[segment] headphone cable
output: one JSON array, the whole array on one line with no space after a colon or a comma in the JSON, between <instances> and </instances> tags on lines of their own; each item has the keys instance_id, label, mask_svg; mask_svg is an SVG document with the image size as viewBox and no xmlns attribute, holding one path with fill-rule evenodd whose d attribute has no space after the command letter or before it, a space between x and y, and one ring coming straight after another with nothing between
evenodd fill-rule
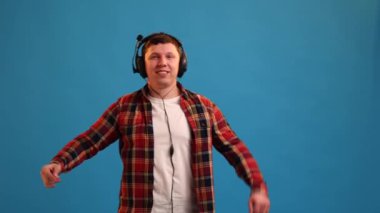
<instances>
[{"instance_id":1,"label":"headphone cable","mask_svg":"<svg viewBox=\"0 0 380 213\"><path fill-rule=\"evenodd\" d=\"M172 88L164 95L163 96L151 87L150 87L148 83L149 88L161 98L165 115L165 120L167 124L169 135L170 145L169 152L171 165L173 170L172 177L171 190L170 195L171 209L171 213L174 213L174 203L173 199L174 187L174 177L175 169L173 161L173 157L174 151L173 143L172 134L170 126L168 114L166 109L166 105L164 100L167 95L175 88L176 88L176 85Z\"/></svg>"}]
</instances>

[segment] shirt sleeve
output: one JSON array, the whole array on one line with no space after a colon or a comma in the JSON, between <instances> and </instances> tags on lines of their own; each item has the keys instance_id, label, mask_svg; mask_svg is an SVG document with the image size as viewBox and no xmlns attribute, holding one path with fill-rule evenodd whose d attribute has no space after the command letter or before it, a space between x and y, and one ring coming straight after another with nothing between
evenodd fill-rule
<instances>
[{"instance_id":1,"label":"shirt sleeve","mask_svg":"<svg viewBox=\"0 0 380 213\"><path fill-rule=\"evenodd\" d=\"M243 141L239 139L226 120L219 108L213 103L211 103L212 107L213 126L213 145L227 160L234 168L238 176L244 180L253 190L263 190L267 193L267 187L264 181L263 176L256 161Z\"/></svg>"},{"instance_id":2,"label":"shirt sleeve","mask_svg":"<svg viewBox=\"0 0 380 213\"><path fill-rule=\"evenodd\" d=\"M86 131L76 137L61 149L57 155L53 158L51 162L60 164L62 167L62 172L67 172L74 168L80 164L84 161L94 156L98 151L102 150L119 138L119 133L117 125L117 118L119 110L118 103L117 101L111 105L93 125Z\"/></svg>"}]
</instances>

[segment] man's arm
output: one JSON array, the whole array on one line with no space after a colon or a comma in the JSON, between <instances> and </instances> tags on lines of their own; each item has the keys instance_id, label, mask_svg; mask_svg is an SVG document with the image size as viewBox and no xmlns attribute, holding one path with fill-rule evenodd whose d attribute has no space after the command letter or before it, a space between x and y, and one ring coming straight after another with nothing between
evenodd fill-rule
<instances>
[{"instance_id":1,"label":"man's arm","mask_svg":"<svg viewBox=\"0 0 380 213\"><path fill-rule=\"evenodd\" d=\"M262 174L256 161L244 143L239 139L231 128L220 110L215 104L212 104L213 132L213 144L218 151L222 154L235 169L237 174L251 187L251 194L249 200L249 205L250 213L267 213L269 210L270 204L267 187L264 181Z\"/></svg>"},{"instance_id":2,"label":"man's arm","mask_svg":"<svg viewBox=\"0 0 380 213\"><path fill-rule=\"evenodd\" d=\"M116 140L119 136L117 121L117 118L119 110L118 101L110 106L94 124L86 131L75 138L66 145L59 152L52 160L50 164L45 165L41 170L41 177L46 187L50 188L60 181L59 174L62 172L66 172L74 168L86 160L94 156L98 152L106 147Z\"/></svg>"}]
</instances>

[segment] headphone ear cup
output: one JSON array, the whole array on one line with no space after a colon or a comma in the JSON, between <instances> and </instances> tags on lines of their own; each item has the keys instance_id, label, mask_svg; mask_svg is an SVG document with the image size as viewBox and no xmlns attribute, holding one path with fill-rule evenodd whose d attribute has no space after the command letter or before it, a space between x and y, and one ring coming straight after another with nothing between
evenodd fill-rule
<instances>
[{"instance_id":1,"label":"headphone ear cup","mask_svg":"<svg viewBox=\"0 0 380 213\"><path fill-rule=\"evenodd\" d=\"M186 54L182 48L182 53L180 59L179 70L178 77L182 77L186 71L187 69L187 58Z\"/></svg>"},{"instance_id":2,"label":"headphone ear cup","mask_svg":"<svg viewBox=\"0 0 380 213\"><path fill-rule=\"evenodd\" d=\"M144 78L148 77L147 76L145 70L145 65L143 57L139 56L137 56L136 59L136 67L140 75Z\"/></svg>"}]
</instances>

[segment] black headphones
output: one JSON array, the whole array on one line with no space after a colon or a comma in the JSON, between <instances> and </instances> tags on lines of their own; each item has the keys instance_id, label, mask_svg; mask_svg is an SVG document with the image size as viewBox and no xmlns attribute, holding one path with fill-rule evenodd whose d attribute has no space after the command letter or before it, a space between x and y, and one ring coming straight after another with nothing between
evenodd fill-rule
<instances>
[{"instance_id":1,"label":"black headphones","mask_svg":"<svg viewBox=\"0 0 380 213\"><path fill-rule=\"evenodd\" d=\"M186 72L187 68L187 58L181 42L176 38L175 37L165 33L161 32L157 33L154 33L144 38L141 34L137 36L134 56L132 60L132 65L133 71L134 73L138 73L144 78L148 77L147 76L147 75L145 67L144 55L139 55L139 49L142 47L149 41L153 38L157 36L162 35L169 37L177 42L181 51L179 65L178 77L182 77L185 72Z\"/></svg>"}]
</instances>

